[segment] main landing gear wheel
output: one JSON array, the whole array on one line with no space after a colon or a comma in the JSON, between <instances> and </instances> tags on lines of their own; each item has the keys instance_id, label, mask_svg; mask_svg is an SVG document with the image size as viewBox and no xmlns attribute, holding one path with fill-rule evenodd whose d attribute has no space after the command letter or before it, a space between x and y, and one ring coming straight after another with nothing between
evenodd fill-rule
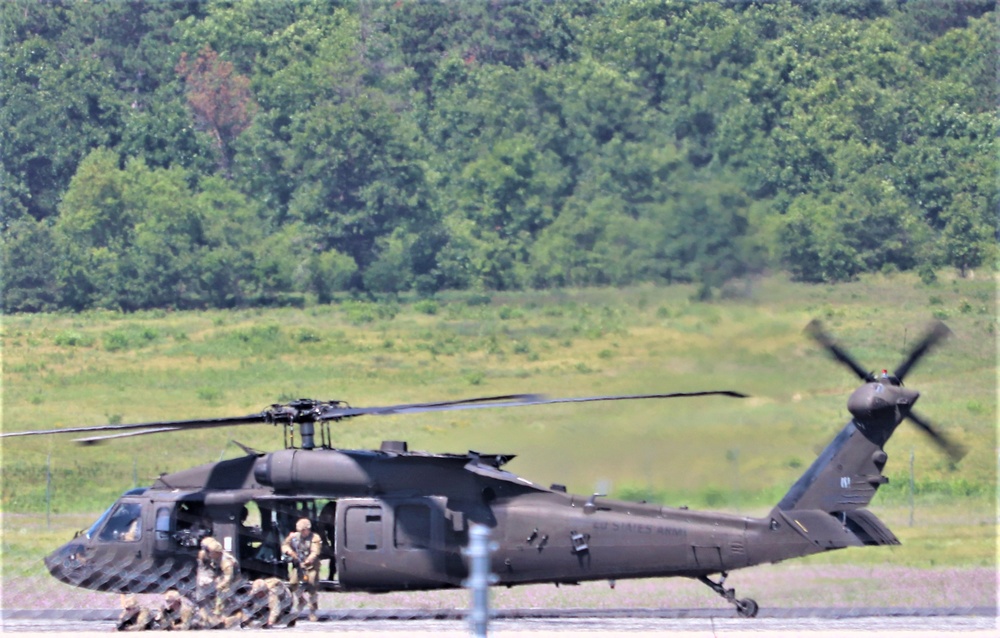
<instances>
[{"instance_id":1,"label":"main landing gear wheel","mask_svg":"<svg viewBox=\"0 0 1000 638\"><path fill-rule=\"evenodd\" d=\"M751 618L756 617L759 609L757 602L751 598L737 599L735 595L735 589L724 587L725 580L728 576L728 572L721 572L721 577L718 583L709 579L706 575L698 576L698 580L705 584L722 597L728 602L734 605L737 613L740 617L747 618Z\"/></svg>"}]
</instances>

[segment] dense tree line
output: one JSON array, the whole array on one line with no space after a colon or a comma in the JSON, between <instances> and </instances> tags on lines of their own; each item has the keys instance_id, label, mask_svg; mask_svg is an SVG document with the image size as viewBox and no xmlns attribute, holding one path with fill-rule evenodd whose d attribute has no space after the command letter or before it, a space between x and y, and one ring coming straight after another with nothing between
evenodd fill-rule
<instances>
[{"instance_id":1,"label":"dense tree line","mask_svg":"<svg viewBox=\"0 0 1000 638\"><path fill-rule=\"evenodd\" d=\"M806 282L841 281L872 271L918 269L926 278L945 265L965 272L995 262L998 241L996 0L838 0L691 2L677 0L412 2L314 0L180 1L13 0L3 4L2 87L3 309L8 312L90 308L217 307L286 302L307 295L324 302L340 291L383 293L666 282L697 282L707 294L732 278L777 267Z\"/></svg>"}]
</instances>

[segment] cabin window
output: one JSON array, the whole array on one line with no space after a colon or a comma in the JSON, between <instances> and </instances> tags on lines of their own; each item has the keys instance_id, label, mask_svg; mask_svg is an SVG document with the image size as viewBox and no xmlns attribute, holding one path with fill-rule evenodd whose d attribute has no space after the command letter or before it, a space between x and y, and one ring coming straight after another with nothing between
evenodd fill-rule
<instances>
[{"instance_id":1,"label":"cabin window","mask_svg":"<svg viewBox=\"0 0 1000 638\"><path fill-rule=\"evenodd\" d=\"M395 522L394 539L395 547L401 549L425 549L430 547L431 527L431 509L425 504L404 504L396 507L395 514Z\"/></svg>"},{"instance_id":2,"label":"cabin window","mask_svg":"<svg viewBox=\"0 0 1000 638\"><path fill-rule=\"evenodd\" d=\"M346 545L348 549L356 551L377 551L381 545L382 514L380 507L370 507L354 506L347 509L345 518L346 524Z\"/></svg>"},{"instance_id":3,"label":"cabin window","mask_svg":"<svg viewBox=\"0 0 1000 638\"><path fill-rule=\"evenodd\" d=\"M123 541L130 542L139 540L141 536L141 504L135 503L121 503L114 510L100 534L99 539L107 541Z\"/></svg>"}]
</instances>

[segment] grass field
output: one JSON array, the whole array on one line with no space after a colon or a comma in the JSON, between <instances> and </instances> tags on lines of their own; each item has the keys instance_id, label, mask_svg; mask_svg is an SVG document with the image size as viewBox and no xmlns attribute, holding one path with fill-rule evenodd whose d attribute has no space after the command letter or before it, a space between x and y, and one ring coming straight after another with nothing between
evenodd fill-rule
<instances>
[{"instance_id":1,"label":"grass field","mask_svg":"<svg viewBox=\"0 0 1000 638\"><path fill-rule=\"evenodd\" d=\"M894 368L933 317L944 319L955 334L909 375L907 384L922 391L919 411L971 451L954 465L911 426L903 425L887 446L889 482L872 506L905 543L890 552L838 552L802 561L803 565L891 563L909 568L993 568L996 563L997 407L996 280L948 280L929 287L901 274L834 286L807 286L776 278L758 280L711 303L692 302L694 290L686 286L552 291L493 294L453 293L431 300L357 301L295 309L4 316L3 321L3 431L248 414L292 398L343 399L360 406L526 392L568 396L730 389L753 395L748 399L708 398L567 405L358 419L337 425L334 435L338 447L373 447L384 439L408 439L412 448L449 453L473 450L519 454L507 468L540 483L561 482L575 493L597 492L758 515L774 504L848 419L845 402L858 380L828 358L801 332L817 316L865 366ZM158 474L241 454L231 439L264 451L281 447L281 433L267 425L131 438L92 448L75 447L68 435L6 439L1 452L4 570L38 570L37 559L83 526L127 488L150 483Z\"/></svg>"}]
</instances>

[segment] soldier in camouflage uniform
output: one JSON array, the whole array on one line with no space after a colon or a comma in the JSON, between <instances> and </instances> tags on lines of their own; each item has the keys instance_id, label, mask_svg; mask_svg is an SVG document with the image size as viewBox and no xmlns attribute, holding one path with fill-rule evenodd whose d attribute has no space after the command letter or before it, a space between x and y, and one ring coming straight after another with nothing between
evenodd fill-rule
<instances>
[{"instance_id":1,"label":"soldier in camouflage uniform","mask_svg":"<svg viewBox=\"0 0 1000 638\"><path fill-rule=\"evenodd\" d=\"M297 614L293 613L293 596L285 582L277 578L258 579L253 582L247 604L244 609L243 627L258 627L266 629L275 627L281 624L292 627L296 624Z\"/></svg>"},{"instance_id":2,"label":"soldier in camouflage uniform","mask_svg":"<svg viewBox=\"0 0 1000 638\"><path fill-rule=\"evenodd\" d=\"M177 630L187 630L195 628L196 611L192 603L185 598L176 590L171 589L166 592L165 596L164 605L155 621L155 629L168 631Z\"/></svg>"},{"instance_id":3,"label":"soldier in camouflage uniform","mask_svg":"<svg viewBox=\"0 0 1000 638\"><path fill-rule=\"evenodd\" d=\"M128 595L123 598L122 602L123 608L118 620L116 627L116 631L141 631L153 628L155 621L155 616L150 610L145 608L140 605L135 595Z\"/></svg>"},{"instance_id":4,"label":"soldier in camouflage uniform","mask_svg":"<svg viewBox=\"0 0 1000 638\"><path fill-rule=\"evenodd\" d=\"M201 541L201 549L198 556L197 579L197 602L199 609L199 623L208 628L231 627L238 625L241 620L241 614L237 606L232 604L231 599L240 580L239 563L232 554L224 551L222 545L210 535Z\"/></svg>"},{"instance_id":5,"label":"soldier in camouflage uniform","mask_svg":"<svg viewBox=\"0 0 1000 638\"><path fill-rule=\"evenodd\" d=\"M309 519L303 518L296 523L296 531L289 534L282 546L282 553L291 559L292 570L289 582L296 599L296 611L300 612L305 607L307 596L310 611L309 621L319 620L316 614L318 607L318 588L322 543L319 534L313 533Z\"/></svg>"},{"instance_id":6,"label":"soldier in camouflage uniform","mask_svg":"<svg viewBox=\"0 0 1000 638\"><path fill-rule=\"evenodd\" d=\"M217 543L213 537L206 537L200 541L200 549L198 553L196 567L196 590L194 600L200 610L210 605L210 601L214 602L214 584L216 572L216 568L212 560L212 550Z\"/></svg>"}]
</instances>

